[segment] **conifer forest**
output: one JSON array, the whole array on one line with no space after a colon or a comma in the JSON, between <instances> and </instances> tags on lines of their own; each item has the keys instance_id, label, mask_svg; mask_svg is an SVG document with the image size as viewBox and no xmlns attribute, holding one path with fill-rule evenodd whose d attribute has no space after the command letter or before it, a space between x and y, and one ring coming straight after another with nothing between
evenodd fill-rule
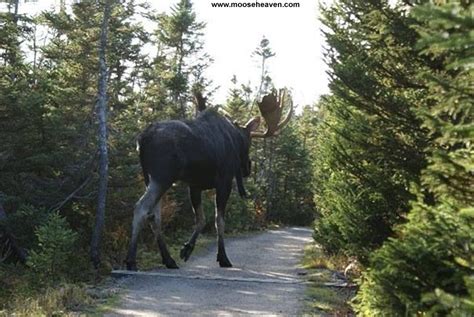
<instances>
[{"instance_id":1,"label":"conifer forest","mask_svg":"<svg viewBox=\"0 0 474 317\"><path fill-rule=\"evenodd\" d=\"M320 20L329 90L311 103L291 106L292 86L276 87L270 63L279 53L264 36L243 59L254 59L259 83L250 83L248 78L230 77L225 102L216 102L214 97L220 84L206 73L213 62L213 52L205 49L206 23L193 3L200 0L176 0L168 12L155 12L145 0L59 1L58 7L35 14L21 13L22 0L0 0L0 66L0 316L59 316L93 306L96 299L90 293L91 285L100 285L115 269L123 269L129 246L135 205L146 189L137 151L137 137L150 123L166 120L191 120L197 116L196 96L204 96L208 107L241 126L260 113L258 103L263 96L284 89L289 93L282 106L282 117L290 113L289 123L271 138L253 138L249 156L252 163L251 173L244 181L248 197L241 198L235 184L224 213L227 236L288 226L311 227L313 240L326 262L340 261L339 272L352 262L358 269L348 280L353 286L343 314L338 310L317 311L305 310L305 315L392 316L474 316L474 6L470 0L334 0L320 3L313 17ZM192 233L195 223L187 186L179 181L161 198L161 229L173 255ZM139 237L138 262L140 269L162 265L153 231L146 223ZM214 237L214 191L203 191L202 206L206 219L202 234ZM260 131L270 126L262 121Z\"/></svg>"}]
</instances>

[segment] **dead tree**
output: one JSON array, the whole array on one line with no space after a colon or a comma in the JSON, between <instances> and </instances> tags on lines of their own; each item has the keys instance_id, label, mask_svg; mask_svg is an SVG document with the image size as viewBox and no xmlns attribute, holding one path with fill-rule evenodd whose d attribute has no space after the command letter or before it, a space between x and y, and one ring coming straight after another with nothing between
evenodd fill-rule
<instances>
[{"instance_id":1,"label":"dead tree","mask_svg":"<svg viewBox=\"0 0 474 317\"><path fill-rule=\"evenodd\" d=\"M99 51L99 75L98 86L97 113L99 124L99 174L98 197L97 209L95 222L95 226L93 232L91 244L91 259L95 268L98 268L100 261L100 247L102 234L105 218L106 199L108 183L108 161L107 130L107 73L106 54L108 26L111 9L111 5L110 0L105 0L103 18L101 28Z\"/></svg>"}]
</instances>

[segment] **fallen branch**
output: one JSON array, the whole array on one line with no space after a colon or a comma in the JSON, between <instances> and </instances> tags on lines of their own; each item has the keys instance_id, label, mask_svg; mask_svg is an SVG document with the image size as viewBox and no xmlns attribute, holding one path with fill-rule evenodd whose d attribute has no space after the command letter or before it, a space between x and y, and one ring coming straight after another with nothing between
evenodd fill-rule
<instances>
[{"instance_id":1,"label":"fallen branch","mask_svg":"<svg viewBox=\"0 0 474 317\"><path fill-rule=\"evenodd\" d=\"M49 211L51 211L50 212L59 210L67 203L73 198L75 197L77 193L81 191L90 181L92 179L92 175L89 175L83 183L78 187L62 201L51 207Z\"/></svg>"}]
</instances>

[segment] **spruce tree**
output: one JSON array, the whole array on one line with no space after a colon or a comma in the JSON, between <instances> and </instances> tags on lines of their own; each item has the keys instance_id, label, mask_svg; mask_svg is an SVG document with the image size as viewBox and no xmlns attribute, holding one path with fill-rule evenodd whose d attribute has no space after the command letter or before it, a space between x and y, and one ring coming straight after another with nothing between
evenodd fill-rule
<instances>
[{"instance_id":1,"label":"spruce tree","mask_svg":"<svg viewBox=\"0 0 474 317\"><path fill-rule=\"evenodd\" d=\"M203 74L212 61L208 55L203 52L203 46L202 33L205 27L205 23L199 22L193 8L192 0L180 0L176 5L172 6L170 14L162 14L157 17L158 27L156 31L157 36L158 56L158 67L165 65L165 70L158 75L163 79L154 79L158 81L163 80L163 84L169 93L167 95L169 100L168 105L171 111L170 115L175 118L186 118L187 114L187 104L191 99L191 88L195 85L200 86L200 90L207 89L206 85L209 84Z\"/></svg>"},{"instance_id":2,"label":"spruce tree","mask_svg":"<svg viewBox=\"0 0 474 317\"><path fill-rule=\"evenodd\" d=\"M409 201L415 196L408 190L412 183L419 183L420 170L426 165L424 150L428 139L413 106L414 102L426 97L422 84L416 76L417 69L426 65L425 59L418 56L414 46L418 35L412 28L414 20L404 15L403 8L390 6L386 1L367 2L352 0L341 0L324 9L322 20L326 27L325 34L329 47L326 56L329 68L331 95L321 100L320 105L322 116L318 132L319 145L315 157L315 197L320 215L315 231L315 237L328 252L355 255L366 265L370 251L379 248L387 238L393 235L394 226L403 222L409 209Z\"/></svg>"},{"instance_id":3,"label":"spruce tree","mask_svg":"<svg viewBox=\"0 0 474 317\"><path fill-rule=\"evenodd\" d=\"M468 316L474 314L474 215L472 207L474 202L472 183L472 167L474 162L473 135L474 68L472 62L474 54L474 38L472 34L474 6L457 3L450 3L439 6L429 4L413 8L412 16L423 23L416 28L421 37L417 45L421 54L430 58L440 66L435 69L421 70L419 76L431 92L426 107L419 107L418 113L434 142L428 147L428 167L422 171L421 184L413 189L417 196L408 217L408 223L399 228L397 239L392 239L373 255L370 270L364 274L361 290L357 297L356 309L363 315L405 315L418 314Z\"/></svg>"}]
</instances>

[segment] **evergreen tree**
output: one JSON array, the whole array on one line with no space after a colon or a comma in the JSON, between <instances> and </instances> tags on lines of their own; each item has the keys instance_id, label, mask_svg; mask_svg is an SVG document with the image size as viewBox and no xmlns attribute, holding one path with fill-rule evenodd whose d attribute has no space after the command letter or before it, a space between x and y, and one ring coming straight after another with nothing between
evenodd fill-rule
<instances>
[{"instance_id":1,"label":"evergreen tree","mask_svg":"<svg viewBox=\"0 0 474 317\"><path fill-rule=\"evenodd\" d=\"M223 109L229 117L238 122L239 122L242 127L250 118L249 111L250 113L250 101L245 99L245 93L242 86L240 86L235 75L234 75L231 81L233 85L229 92L228 98L226 103Z\"/></svg>"},{"instance_id":2,"label":"evergreen tree","mask_svg":"<svg viewBox=\"0 0 474 317\"><path fill-rule=\"evenodd\" d=\"M330 70L332 95L322 99L320 103L322 118L318 132L318 146L316 150L315 175L315 198L321 217L316 224L315 237L327 251L357 256L365 264L371 251L381 246L384 241L393 234L393 227L403 221L409 209L409 201L414 197L409 190L410 184L419 183L420 170L425 166L424 150L428 139L414 111L413 103L426 97L423 86L416 77L417 70L427 62L418 56L414 46L417 36L412 29L414 21L403 14L403 8L390 6L386 1L367 2L352 0L342 0L323 10L323 23L328 27L325 33L329 46L326 57Z\"/></svg>"},{"instance_id":3,"label":"evergreen tree","mask_svg":"<svg viewBox=\"0 0 474 317\"><path fill-rule=\"evenodd\" d=\"M474 314L474 214L472 208L474 201L472 182L472 167L474 162L473 135L474 68L472 62L474 54L474 38L472 32L474 6L455 3L450 3L439 6L428 4L414 8L412 16L423 23L416 28L421 35L418 46L422 54L428 56L442 67L420 72L420 77L426 85L430 93L427 107L419 107L419 114L434 143L428 148L428 166L422 173L422 184L414 189L418 199L413 204L406 224L399 229L398 238L390 240L379 250L375 252L371 262L371 269L364 275L361 290L357 297L356 309L363 315L405 315L418 314L468 316Z\"/></svg>"},{"instance_id":4,"label":"evergreen tree","mask_svg":"<svg viewBox=\"0 0 474 317\"><path fill-rule=\"evenodd\" d=\"M260 68L261 72L260 77L260 81L259 86L257 90L257 101L264 93L269 93L272 88L271 78L269 75L267 67L267 60L275 56L277 54L270 48L270 42L267 38L263 37L258 46L251 55L254 56L259 56L261 65Z\"/></svg>"},{"instance_id":5,"label":"evergreen tree","mask_svg":"<svg viewBox=\"0 0 474 317\"><path fill-rule=\"evenodd\" d=\"M258 190L254 195L255 205L265 210L266 217L271 218L272 208L272 199L275 181L273 177L272 170L274 153L273 152L275 147L274 142L274 138L269 139L265 138L262 140L255 140L253 149L256 173L254 173L254 181ZM255 99L257 102L266 94L271 92L274 88L268 69L268 60L277 54L270 48L270 42L267 38L263 37L259 44L252 54L251 57L258 57L260 60L260 80L259 85L256 89L256 95ZM249 113L256 113L257 110L252 105Z\"/></svg>"},{"instance_id":6,"label":"evergreen tree","mask_svg":"<svg viewBox=\"0 0 474 317\"><path fill-rule=\"evenodd\" d=\"M1 106L5 111L5 118L2 122L2 139L6 140L2 145L0 171L2 179L1 191L7 195L3 206L13 214L22 204L30 204L50 210L60 210L83 236L90 236L91 225L94 212L94 198L96 194L97 164L94 110L98 76L98 44L102 7L99 2L83 1L72 6L72 11L47 12L34 19L19 19L17 23L19 40L33 45L19 47L15 67L6 66L1 70L5 85L2 84ZM137 174L138 168L134 152L136 134L145 126L136 124L141 112L137 110L135 100L140 100L132 86L142 71L143 57L140 52L145 37L141 25L131 23L136 7L132 2L114 3L109 26L109 46L114 50L107 50L107 59L112 63L107 78L110 109L109 124L111 131L109 142L112 158L110 166L111 186L117 186ZM130 196L126 200L131 211L139 188L132 183L121 192L115 189L110 195L124 197L124 191ZM48 31L46 44L41 47L34 31L37 24ZM17 81L7 80L11 73L11 69L15 69ZM22 55L35 56L34 60L22 60ZM130 220L115 216L111 218L124 222ZM116 211L118 206L111 204L109 210ZM82 239L83 247L88 244L87 239ZM112 223L111 229L116 230L116 224ZM118 201L121 209L123 202Z\"/></svg>"},{"instance_id":7,"label":"evergreen tree","mask_svg":"<svg viewBox=\"0 0 474 317\"><path fill-rule=\"evenodd\" d=\"M191 87L197 85L201 91L210 83L205 78L203 74L205 70L209 65L212 60L203 50L202 32L205 27L205 23L197 21L196 13L194 11L192 2L189 0L180 0L177 4L173 6L169 15L165 14L157 16L158 28L156 32L158 43L157 67L165 67L165 69L158 74L162 79L155 79L159 81L163 80L164 87L168 91L167 95L169 99L168 105L172 111L170 115L175 118L185 118L187 111L187 102L191 100Z\"/></svg>"},{"instance_id":8,"label":"evergreen tree","mask_svg":"<svg viewBox=\"0 0 474 317\"><path fill-rule=\"evenodd\" d=\"M273 181L267 185L271 187L269 199L271 199L272 210L268 210L268 220L273 221L296 225L309 225L314 219L314 208L312 186L312 170L310 154L307 148L305 148L303 136L301 132L301 122L304 118L304 115L294 119L293 124L286 126L280 135L274 142L275 149L273 152L274 157L272 167L270 171L271 175L270 180Z\"/></svg>"}]
</instances>

